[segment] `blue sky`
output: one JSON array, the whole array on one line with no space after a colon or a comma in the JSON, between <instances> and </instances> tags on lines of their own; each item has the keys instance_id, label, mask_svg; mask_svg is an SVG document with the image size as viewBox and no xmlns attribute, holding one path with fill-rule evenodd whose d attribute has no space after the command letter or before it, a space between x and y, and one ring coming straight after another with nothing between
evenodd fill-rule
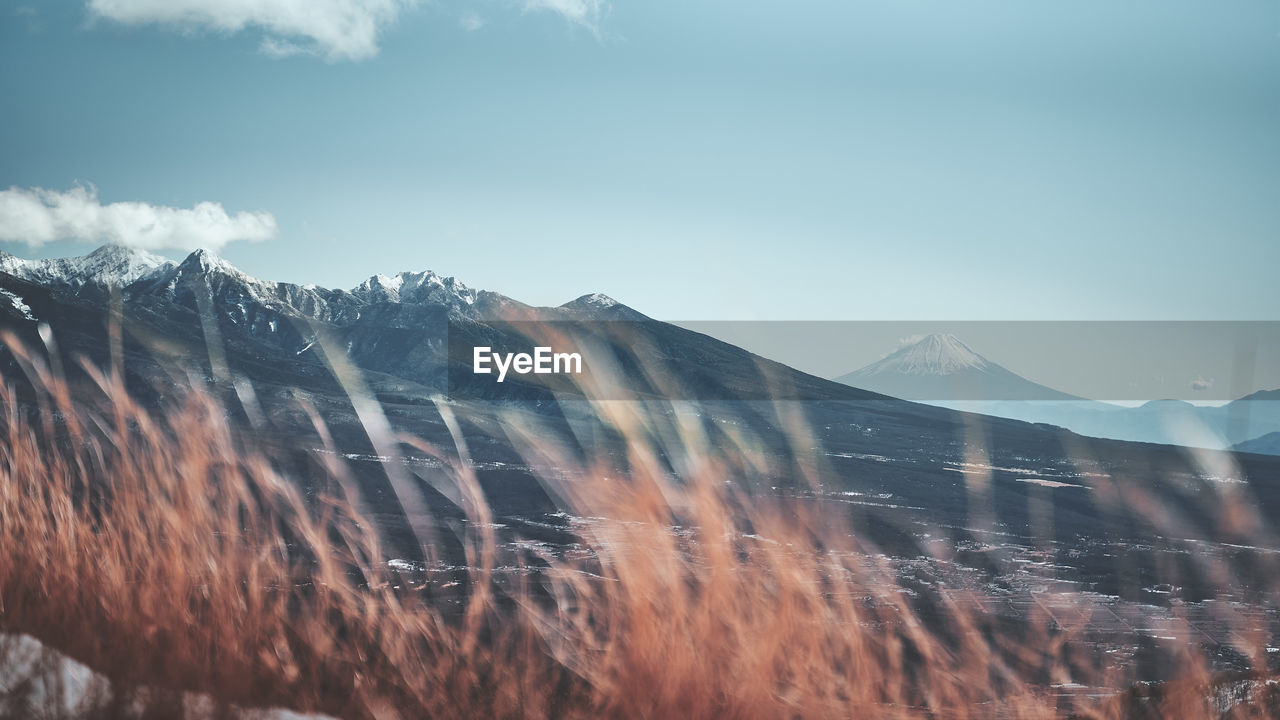
<instances>
[{"instance_id":1,"label":"blue sky","mask_svg":"<svg viewBox=\"0 0 1280 720\"><path fill-rule=\"evenodd\" d=\"M280 21L295 0L264 0L247 20L226 14L254 3L180 0L191 13L175 20L160 1L0 2L0 189L70 191L78 183L96 188L97 201L186 209L212 201L228 213L269 213L273 225L226 242L219 254L259 277L348 288L374 273L429 268L534 304L557 304L590 291L603 291L655 317L678 319L1277 319L1280 311L1280 5L1259 0L1009 1L862 0L769 2L522 0L334 0L326 5L371 17L374 28ZM103 238L62 234L46 243L0 242L0 249L27 257L85 253Z\"/></svg>"}]
</instances>

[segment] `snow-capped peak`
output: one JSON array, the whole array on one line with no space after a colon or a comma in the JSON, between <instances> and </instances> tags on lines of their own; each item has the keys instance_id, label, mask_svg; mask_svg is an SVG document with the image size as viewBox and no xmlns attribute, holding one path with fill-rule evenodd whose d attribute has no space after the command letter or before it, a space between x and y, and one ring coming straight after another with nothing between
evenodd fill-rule
<instances>
[{"instance_id":1,"label":"snow-capped peak","mask_svg":"<svg viewBox=\"0 0 1280 720\"><path fill-rule=\"evenodd\" d=\"M77 292L85 285L127 287L126 300L139 300L150 297L185 298L195 291L231 308L227 311L240 322L250 322L254 306L279 315L299 315L328 322L349 322L359 318L363 304L385 302L448 307L450 311L470 315L482 308L509 301L499 295L473 290L454 278L427 271L372 276L350 292L260 280L244 272L209 250L199 248L177 263L143 251L108 245L82 257L41 260L26 260L0 252L0 271L42 285L67 288ZM263 321L268 328L276 316Z\"/></svg>"},{"instance_id":2,"label":"snow-capped peak","mask_svg":"<svg viewBox=\"0 0 1280 720\"><path fill-rule=\"evenodd\" d=\"M431 271L416 272L401 272L393 276L377 274L362 283L351 291L353 295L369 302L419 303L430 303L471 306L476 302L477 293L452 277L443 277Z\"/></svg>"},{"instance_id":3,"label":"snow-capped peak","mask_svg":"<svg viewBox=\"0 0 1280 720\"><path fill-rule=\"evenodd\" d=\"M198 249L192 253L167 276L159 284L171 289L191 281L195 278L215 292L228 293L239 298L249 299L266 306L273 306L282 303L287 305L299 299L289 297L291 288L305 295L315 295L295 286L265 281L249 275L208 249Z\"/></svg>"},{"instance_id":4,"label":"snow-capped peak","mask_svg":"<svg viewBox=\"0 0 1280 720\"><path fill-rule=\"evenodd\" d=\"M33 282L49 285L63 285L78 288L89 283L104 285L126 286L138 280L174 266L172 262L162 257L141 250L115 245L105 245L84 256L38 260L26 260L0 252L0 270Z\"/></svg>"},{"instance_id":5,"label":"snow-capped peak","mask_svg":"<svg viewBox=\"0 0 1280 720\"><path fill-rule=\"evenodd\" d=\"M583 317L605 320L618 320L639 321L650 320L646 316L616 300L601 293L591 293L577 298L560 306L561 310L569 311Z\"/></svg>"},{"instance_id":6,"label":"snow-capped peak","mask_svg":"<svg viewBox=\"0 0 1280 720\"><path fill-rule=\"evenodd\" d=\"M596 292L577 298L577 302L601 308L609 308L619 305L618 301L602 293Z\"/></svg>"},{"instance_id":7,"label":"snow-capped peak","mask_svg":"<svg viewBox=\"0 0 1280 720\"><path fill-rule=\"evenodd\" d=\"M180 267L187 272L197 271L203 273L216 272L233 276L242 279L254 280L233 265L208 249L197 249L188 256L182 263Z\"/></svg>"},{"instance_id":8,"label":"snow-capped peak","mask_svg":"<svg viewBox=\"0 0 1280 720\"><path fill-rule=\"evenodd\" d=\"M398 293L404 282L404 278L400 275L390 277L379 273L371 278L368 282L370 287L376 286L392 293Z\"/></svg>"},{"instance_id":9,"label":"snow-capped peak","mask_svg":"<svg viewBox=\"0 0 1280 720\"><path fill-rule=\"evenodd\" d=\"M967 369L980 369L988 367L991 363L979 355L952 334L931 334L898 350L881 360L857 371L857 375L866 375L890 373L914 375L950 375Z\"/></svg>"}]
</instances>

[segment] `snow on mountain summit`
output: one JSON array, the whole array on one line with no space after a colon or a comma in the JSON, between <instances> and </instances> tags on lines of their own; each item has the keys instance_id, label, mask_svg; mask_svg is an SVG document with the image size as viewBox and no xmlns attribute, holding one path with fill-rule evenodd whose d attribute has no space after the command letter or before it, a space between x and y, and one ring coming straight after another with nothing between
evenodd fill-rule
<instances>
[{"instance_id":1,"label":"snow on mountain summit","mask_svg":"<svg viewBox=\"0 0 1280 720\"><path fill-rule=\"evenodd\" d=\"M125 301L154 304L174 302L198 310L206 298L235 324L275 332L288 315L346 326L371 313L386 322L419 322L423 309L444 308L449 315L474 319L524 317L536 309L495 292L473 289L454 278L426 270L373 275L350 291L262 280L249 275L207 249L196 250L178 263L145 252L116 246L105 246L84 257L49 260L26 260L0 252L0 270L39 284L78 291L83 287L104 288L111 283L125 289ZM604 313L608 318L643 318L638 313L597 292L561 307L594 315Z\"/></svg>"},{"instance_id":2,"label":"snow on mountain summit","mask_svg":"<svg viewBox=\"0 0 1280 720\"><path fill-rule=\"evenodd\" d=\"M357 317L359 301L346 292L280 282L265 281L249 275L210 251L201 249L193 252L178 265L172 266L131 289L133 298L164 298L197 307L201 301L195 298L196 293L206 297L235 323L256 327L270 327L273 333L285 315L298 316L334 323L345 317Z\"/></svg>"},{"instance_id":3,"label":"snow on mountain summit","mask_svg":"<svg viewBox=\"0 0 1280 720\"><path fill-rule=\"evenodd\" d=\"M602 293L596 292L581 297L576 301L598 307L608 308L619 304L616 300Z\"/></svg>"},{"instance_id":4,"label":"snow on mountain summit","mask_svg":"<svg viewBox=\"0 0 1280 720\"><path fill-rule=\"evenodd\" d=\"M152 293L159 291L171 293L176 291L178 287L196 283L212 288L224 286L231 284L242 288L242 293L249 296L266 298L272 295L273 284L256 279L244 273L227 261L207 249L198 249L186 257L181 263L173 264L149 278L150 282L141 288L141 292Z\"/></svg>"},{"instance_id":5,"label":"snow on mountain summit","mask_svg":"<svg viewBox=\"0 0 1280 720\"><path fill-rule=\"evenodd\" d=\"M469 306L476 303L477 292L451 277L443 277L431 271L416 272L400 272L393 276L378 274L363 282L351 291L353 295L368 302L425 303L434 303L452 306Z\"/></svg>"},{"instance_id":6,"label":"snow on mountain summit","mask_svg":"<svg viewBox=\"0 0 1280 720\"><path fill-rule=\"evenodd\" d=\"M182 262L181 266L189 272L198 272L202 273L217 272L244 279L252 279L233 265L208 249L198 249L193 252Z\"/></svg>"},{"instance_id":7,"label":"snow on mountain summit","mask_svg":"<svg viewBox=\"0 0 1280 720\"><path fill-rule=\"evenodd\" d=\"M581 317L603 320L617 320L640 321L649 320L646 316L602 293L597 292L584 295L564 304L559 308L576 314Z\"/></svg>"},{"instance_id":8,"label":"snow on mountain summit","mask_svg":"<svg viewBox=\"0 0 1280 720\"><path fill-rule=\"evenodd\" d=\"M1016 400L1073 401L1081 399L1027 379L979 355L952 334L932 334L899 349L886 357L859 370L837 377L837 381L895 397L934 403L944 403L963 400L1000 401Z\"/></svg>"},{"instance_id":9,"label":"snow on mountain summit","mask_svg":"<svg viewBox=\"0 0 1280 720\"><path fill-rule=\"evenodd\" d=\"M148 252L116 245L105 245L84 256L37 260L28 260L0 252L0 271L37 283L53 286L66 286L75 290L87 284L126 286L143 278L158 274L175 266L173 262Z\"/></svg>"},{"instance_id":10,"label":"snow on mountain summit","mask_svg":"<svg viewBox=\"0 0 1280 720\"><path fill-rule=\"evenodd\" d=\"M881 360L857 371L855 375L872 375L890 373L912 375L951 375L965 370L986 368L992 364L953 335L935 333L898 350Z\"/></svg>"}]
</instances>

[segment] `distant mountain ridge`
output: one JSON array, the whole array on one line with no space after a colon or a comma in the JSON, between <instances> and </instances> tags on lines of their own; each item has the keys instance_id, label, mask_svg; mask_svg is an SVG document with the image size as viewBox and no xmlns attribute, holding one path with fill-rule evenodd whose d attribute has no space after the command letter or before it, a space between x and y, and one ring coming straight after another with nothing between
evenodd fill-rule
<instances>
[{"instance_id":1,"label":"distant mountain ridge","mask_svg":"<svg viewBox=\"0 0 1280 720\"><path fill-rule=\"evenodd\" d=\"M1280 429L1280 390L1258 391L1220 407L1203 407L1179 400L1153 400L1137 407L1128 408L1070 395L1025 379L975 352L952 334L933 334L901 348L882 359L856 371L837 377L836 381L890 395L952 409L1060 426L1085 435L1133 441L1218 448L1246 448L1251 452L1280 453L1274 442L1253 442L1249 439Z\"/></svg>"},{"instance_id":2,"label":"distant mountain ridge","mask_svg":"<svg viewBox=\"0 0 1280 720\"><path fill-rule=\"evenodd\" d=\"M1274 455L1280 455L1280 431L1276 431L1241 443L1238 443L1231 448L1235 451Z\"/></svg>"}]
</instances>

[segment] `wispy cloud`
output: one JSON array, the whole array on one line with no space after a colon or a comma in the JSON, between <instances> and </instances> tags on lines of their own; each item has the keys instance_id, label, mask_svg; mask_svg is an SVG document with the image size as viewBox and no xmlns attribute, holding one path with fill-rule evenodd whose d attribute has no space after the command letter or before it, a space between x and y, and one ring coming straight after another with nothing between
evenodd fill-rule
<instances>
[{"instance_id":1,"label":"wispy cloud","mask_svg":"<svg viewBox=\"0 0 1280 720\"><path fill-rule=\"evenodd\" d=\"M314 50L302 46L290 41L273 37L267 37L262 40L259 47L260 52L274 59L279 59L298 55L315 54Z\"/></svg>"},{"instance_id":2,"label":"wispy cloud","mask_svg":"<svg viewBox=\"0 0 1280 720\"><path fill-rule=\"evenodd\" d=\"M1204 391L1210 389L1214 386L1214 378L1206 379L1202 377L1198 377L1190 383L1191 389L1195 391Z\"/></svg>"},{"instance_id":3,"label":"wispy cloud","mask_svg":"<svg viewBox=\"0 0 1280 720\"><path fill-rule=\"evenodd\" d=\"M128 25L160 25L186 30L203 28L226 33L237 33L253 28L265 34L259 46L262 53L274 59L306 54L320 56L330 61L361 60L375 56L379 50L379 37L385 29L395 23L403 11L420 4L422 0L87 0L89 11L93 16ZM599 35L600 18L609 9L607 0L511 0L525 11L550 11ZM484 19L473 11L461 16L459 23L465 31L476 31L485 25Z\"/></svg>"},{"instance_id":4,"label":"wispy cloud","mask_svg":"<svg viewBox=\"0 0 1280 720\"><path fill-rule=\"evenodd\" d=\"M203 247L216 250L230 242L266 240L276 235L277 225L274 216L267 212L240 212L233 215L226 212L220 203L200 202L190 209L159 206L138 202L101 203L94 188L77 186L65 192L35 188L11 187L0 192L0 241L20 242L35 246L58 240L102 241L150 250L163 249L192 250Z\"/></svg>"},{"instance_id":5,"label":"wispy cloud","mask_svg":"<svg viewBox=\"0 0 1280 720\"><path fill-rule=\"evenodd\" d=\"M526 11L542 10L551 11L559 14L567 20L585 27L595 33L599 33L599 22L602 15L608 8L608 3L604 0L524 0L524 7Z\"/></svg>"},{"instance_id":6,"label":"wispy cloud","mask_svg":"<svg viewBox=\"0 0 1280 720\"><path fill-rule=\"evenodd\" d=\"M204 28L233 33L252 27L259 28L267 34L261 46L264 53L276 57L305 53L321 55L331 61L364 59L377 55L379 34L397 19L402 10L417 4L418 0L89 0L88 7L94 15L124 24L135 25L155 24L189 28Z\"/></svg>"}]
</instances>

